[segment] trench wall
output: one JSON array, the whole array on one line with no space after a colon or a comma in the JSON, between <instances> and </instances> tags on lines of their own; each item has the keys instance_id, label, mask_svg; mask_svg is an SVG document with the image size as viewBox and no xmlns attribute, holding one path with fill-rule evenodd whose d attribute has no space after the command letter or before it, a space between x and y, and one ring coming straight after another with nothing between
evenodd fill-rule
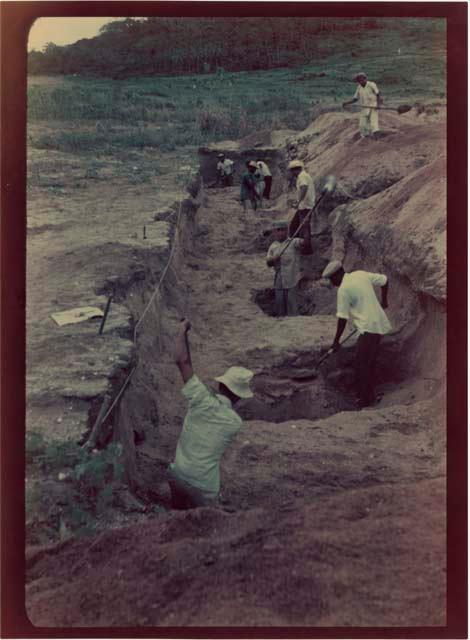
<instances>
[{"instance_id":1,"label":"trench wall","mask_svg":"<svg viewBox=\"0 0 470 640\"><path fill-rule=\"evenodd\" d=\"M179 273L188 254L193 250L200 231L196 220L197 212L203 197L202 181L198 180L187 188L190 193L169 210L155 213L156 219L163 218L169 223L169 245L166 251L155 251L155 258L147 261L140 279L132 284L126 292L125 297L135 323L146 310L171 253L171 262L161 286L138 329L133 366L138 365L114 417L114 437L123 444L127 479L131 487L145 492L147 483L142 473L142 465L137 462L137 444L148 439L158 446L158 427L161 413L158 400L160 383L154 367L161 360L169 361L173 352L174 334L168 330L168 326L174 327L181 315L185 297L188 293L179 278Z\"/></svg>"}]
</instances>

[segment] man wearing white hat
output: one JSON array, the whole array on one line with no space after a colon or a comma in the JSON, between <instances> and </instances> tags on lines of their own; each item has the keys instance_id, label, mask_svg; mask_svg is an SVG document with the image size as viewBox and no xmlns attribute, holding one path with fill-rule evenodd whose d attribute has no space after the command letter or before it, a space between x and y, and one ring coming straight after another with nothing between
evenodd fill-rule
<instances>
[{"instance_id":1,"label":"man wearing white hat","mask_svg":"<svg viewBox=\"0 0 470 640\"><path fill-rule=\"evenodd\" d=\"M218 177L224 186L233 186L233 168L234 162L231 160L225 157L225 154L219 152L218 156L219 160L217 166Z\"/></svg>"},{"instance_id":2,"label":"man wearing white hat","mask_svg":"<svg viewBox=\"0 0 470 640\"><path fill-rule=\"evenodd\" d=\"M242 398L251 398L250 382L254 374L243 367L232 366L221 376L215 378L219 384L219 394L214 394L204 385L193 371L187 334L190 329L189 320L182 320L176 338L175 359L184 383L182 394L188 401L188 410L178 442L174 462L170 464L168 469L173 509L185 509L200 506L216 506L220 487L220 460L225 450L240 429L242 421L232 407Z\"/></svg>"},{"instance_id":3,"label":"man wearing white hat","mask_svg":"<svg viewBox=\"0 0 470 640\"><path fill-rule=\"evenodd\" d=\"M374 82L368 81L365 73L360 72L353 79L359 84L352 100L342 103L344 107L359 101L362 108L359 118L359 125L361 137L367 137L372 133L372 137L377 137L376 135L379 130L378 115L378 109L382 103L382 99L377 86Z\"/></svg>"},{"instance_id":4,"label":"man wearing white hat","mask_svg":"<svg viewBox=\"0 0 470 640\"><path fill-rule=\"evenodd\" d=\"M273 231L275 238L273 242L270 246L267 253L267 266L275 268L274 288L275 292L275 310L276 316L298 316L297 286L300 279L300 253L305 241L301 238L294 238L291 242L288 236L288 223L285 221L278 221L273 224Z\"/></svg>"},{"instance_id":5,"label":"man wearing white hat","mask_svg":"<svg viewBox=\"0 0 470 640\"><path fill-rule=\"evenodd\" d=\"M388 281L386 275L359 270L347 274L339 261L335 260L327 265L322 275L330 280L334 286L338 287L337 300L337 329L332 348L336 352L340 347L340 339L350 317L359 333L356 348L356 381L360 406L367 406L375 403L375 369L381 337L391 331L391 325L384 311L388 305ZM373 285L381 286L381 304L377 299Z\"/></svg>"},{"instance_id":6,"label":"man wearing white hat","mask_svg":"<svg viewBox=\"0 0 470 640\"><path fill-rule=\"evenodd\" d=\"M288 168L290 172L296 179L297 198L296 205L296 212L289 225L289 236L294 235L298 228L314 208L316 199L314 183L312 178L305 169L302 161L295 159L289 163ZM304 243L302 253L307 254L312 254L311 237L311 220L303 226L301 233Z\"/></svg>"}]
</instances>

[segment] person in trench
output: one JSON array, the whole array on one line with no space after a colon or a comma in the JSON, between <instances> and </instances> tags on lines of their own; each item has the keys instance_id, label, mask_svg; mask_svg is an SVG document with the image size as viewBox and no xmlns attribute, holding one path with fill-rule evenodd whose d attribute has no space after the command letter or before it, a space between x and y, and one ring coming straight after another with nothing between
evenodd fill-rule
<instances>
[{"instance_id":1,"label":"person in trench","mask_svg":"<svg viewBox=\"0 0 470 640\"><path fill-rule=\"evenodd\" d=\"M305 169L303 162L299 160L292 160L288 166L289 172L295 181L297 192L297 200L295 203L296 211L292 219L289 224L289 235L294 235L299 227L311 213L315 206L316 195L314 183L312 178ZM311 226L312 220L310 219L308 223L304 224L301 232L304 242L302 249L302 254L307 255L311 255L313 251L311 241Z\"/></svg>"},{"instance_id":2,"label":"person in trench","mask_svg":"<svg viewBox=\"0 0 470 640\"><path fill-rule=\"evenodd\" d=\"M260 176L258 172L258 167L255 161L248 161L245 163L246 167L246 171L242 174L241 179L240 199L243 207L243 210L246 211L246 200L250 200L251 206L253 210L257 209L260 202L260 198L257 189L257 185L260 180Z\"/></svg>"},{"instance_id":3,"label":"person in trench","mask_svg":"<svg viewBox=\"0 0 470 640\"><path fill-rule=\"evenodd\" d=\"M275 270L274 285L275 295L275 312L276 316L293 316L298 315L298 302L297 295L298 283L300 279L300 254L305 244L304 238L297 238L291 239L288 235L288 225L287 221L278 221L273 224L273 231L275 238L268 250L266 260L268 267L273 267Z\"/></svg>"},{"instance_id":4,"label":"person in trench","mask_svg":"<svg viewBox=\"0 0 470 640\"><path fill-rule=\"evenodd\" d=\"M218 156L217 171L217 184L222 184L223 187L229 187L233 186L233 170L234 162L231 160L225 157L225 154L219 152Z\"/></svg>"},{"instance_id":5,"label":"person in trench","mask_svg":"<svg viewBox=\"0 0 470 640\"><path fill-rule=\"evenodd\" d=\"M220 460L224 452L242 426L242 420L233 408L241 398L250 398L254 395L250 388L250 382L253 377L253 372L243 367L232 366L222 376L216 377L219 393L215 394L200 380L193 370L189 346L188 333L191 327L190 322L186 318L180 322L175 344L175 361L180 371L184 384L181 392L188 402L188 409L177 445L174 461L168 466L168 480L171 491L172 509L188 509L200 506L217 506L220 488Z\"/></svg>"},{"instance_id":6,"label":"person in trench","mask_svg":"<svg viewBox=\"0 0 470 640\"><path fill-rule=\"evenodd\" d=\"M358 404L362 407L371 405L376 401L375 390L375 370L379 347L382 336L390 332L392 327L384 311L388 306L388 281L386 275L359 270L350 273L346 273L340 261L334 260L329 263L323 272L322 276L329 279L334 286L338 288L337 297L337 330L331 349L336 352L340 347L340 340L349 318L351 318L359 335L356 346L355 364L356 374L356 385L358 396ZM374 285L381 287L381 302L380 304L374 290Z\"/></svg>"}]
</instances>

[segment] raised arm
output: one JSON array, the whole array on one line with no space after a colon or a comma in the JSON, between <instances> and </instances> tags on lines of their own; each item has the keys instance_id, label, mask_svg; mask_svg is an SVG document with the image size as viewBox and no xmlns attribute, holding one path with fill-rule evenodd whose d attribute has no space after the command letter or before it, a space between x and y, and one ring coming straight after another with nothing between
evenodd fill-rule
<instances>
[{"instance_id":1,"label":"raised arm","mask_svg":"<svg viewBox=\"0 0 470 640\"><path fill-rule=\"evenodd\" d=\"M193 376L193 370L189 346L188 333L191 327L190 322L184 318L180 323L175 341L175 361L180 371L184 384Z\"/></svg>"}]
</instances>

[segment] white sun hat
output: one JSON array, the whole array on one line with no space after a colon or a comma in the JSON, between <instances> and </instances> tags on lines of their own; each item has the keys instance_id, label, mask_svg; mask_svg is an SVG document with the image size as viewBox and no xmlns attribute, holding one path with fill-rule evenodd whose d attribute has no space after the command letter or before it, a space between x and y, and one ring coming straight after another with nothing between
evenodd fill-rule
<instances>
[{"instance_id":1,"label":"white sun hat","mask_svg":"<svg viewBox=\"0 0 470 640\"><path fill-rule=\"evenodd\" d=\"M333 260L327 265L322 274L322 277L327 278L336 273L340 268L341 270L342 266L341 262L337 260Z\"/></svg>"},{"instance_id":2,"label":"white sun hat","mask_svg":"<svg viewBox=\"0 0 470 640\"><path fill-rule=\"evenodd\" d=\"M356 80L360 78L361 77L365 78L367 81L367 75L363 72L359 72L354 76L354 80Z\"/></svg>"},{"instance_id":3,"label":"white sun hat","mask_svg":"<svg viewBox=\"0 0 470 640\"><path fill-rule=\"evenodd\" d=\"M304 166L303 162L299 160L293 160L289 163L288 168L288 169L303 168Z\"/></svg>"},{"instance_id":4,"label":"white sun hat","mask_svg":"<svg viewBox=\"0 0 470 640\"><path fill-rule=\"evenodd\" d=\"M221 376L215 378L215 380L223 384L233 393L241 398L250 398L254 395L250 388L250 382L254 375L253 372L243 367L236 366L232 366Z\"/></svg>"}]
</instances>

